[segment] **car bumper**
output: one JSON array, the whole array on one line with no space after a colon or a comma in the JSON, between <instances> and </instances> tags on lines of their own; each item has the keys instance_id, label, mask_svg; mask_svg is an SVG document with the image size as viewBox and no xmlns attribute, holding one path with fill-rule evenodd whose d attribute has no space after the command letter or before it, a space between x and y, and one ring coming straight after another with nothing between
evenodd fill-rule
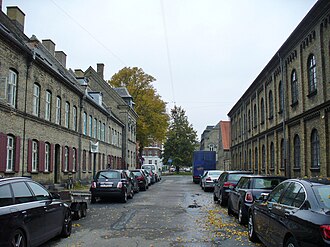
<instances>
[{"instance_id":1,"label":"car bumper","mask_svg":"<svg viewBox=\"0 0 330 247\"><path fill-rule=\"evenodd\" d=\"M204 186L206 188L214 188L215 185L214 182L206 182Z\"/></svg>"},{"instance_id":2,"label":"car bumper","mask_svg":"<svg viewBox=\"0 0 330 247\"><path fill-rule=\"evenodd\" d=\"M120 197L124 195L124 190L118 188L114 188L102 189L96 188L98 189L91 190L92 196L97 197Z\"/></svg>"}]
</instances>

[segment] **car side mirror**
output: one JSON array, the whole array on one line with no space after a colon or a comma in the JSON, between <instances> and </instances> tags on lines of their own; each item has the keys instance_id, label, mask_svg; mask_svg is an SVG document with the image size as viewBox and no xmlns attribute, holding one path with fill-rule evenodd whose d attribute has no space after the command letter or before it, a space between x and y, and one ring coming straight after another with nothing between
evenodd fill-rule
<instances>
[{"instance_id":1,"label":"car side mirror","mask_svg":"<svg viewBox=\"0 0 330 247\"><path fill-rule=\"evenodd\" d=\"M51 194L51 198L54 199L61 199L60 194L55 192L52 192Z\"/></svg>"}]
</instances>

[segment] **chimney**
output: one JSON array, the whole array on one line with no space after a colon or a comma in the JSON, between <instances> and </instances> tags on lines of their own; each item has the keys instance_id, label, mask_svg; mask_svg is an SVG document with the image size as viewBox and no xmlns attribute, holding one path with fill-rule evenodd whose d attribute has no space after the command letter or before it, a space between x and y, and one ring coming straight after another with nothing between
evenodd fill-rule
<instances>
[{"instance_id":1,"label":"chimney","mask_svg":"<svg viewBox=\"0 0 330 247\"><path fill-rule=\"evenodd\" d=\"M97 66L97 72L99 76L103 79L104 79L104 64L102 63L98 63Z\"/></svg>"},{"instance_id":2,"label":"chimney","mask_svg":"<svg viewBox=\"0 0 330 247\"><path fill-rule=\"evenodd\" d=\"M66 67L66 57L67 55L62 51L55 51L55 58L60 62L63 67Z\"/></svg>"},{"instance_id":3,"label":"chimney","mask_svg":"<svg viewBox=\"0 0 330 247\"><path fill-rule=\"evenodd\" d=\"M7 15L18 28L23 32L24 32L24 28L25 14L16 6L8 6L7 9ZM2 3L1 4L2 6Z\"/></svg>"},{"instance_id":4,"label":"chimney","mask_svg":"<svg viewBox=\"0 0 330 247\"><path fill-rule=\"evenodd\" d=\"M82 69L75 69L75 72L76 78L83 78L84 77L84 73Z\"/></svg>"},{"instance_id":5,"label":"chimney","mask_svg":"<svg viewBox=\"0 0 330 247\"><path fill-rule=\"evenodd\" d=\"M55 52L55 44L52 40L48 39L44 39L43 41L42 39L42 43L49 52L54 56Z\"/></svg>"}]
</instances>

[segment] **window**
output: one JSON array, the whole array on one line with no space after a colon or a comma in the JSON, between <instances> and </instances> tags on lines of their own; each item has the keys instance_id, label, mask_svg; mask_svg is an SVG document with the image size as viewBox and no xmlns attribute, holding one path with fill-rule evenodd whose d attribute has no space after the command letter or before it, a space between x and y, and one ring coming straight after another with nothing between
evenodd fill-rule
<instances>
[{"instance_id":1,"label":"window","mask_svg":"<svg viewBox=\"0 0 330 247\"><path fill-rule=\"evenodd\" d=\"M76 157L77 153L76 155L77 152L75 148L73 148L72 159L72 163L73 167L72 165L72 171L75 172L76 170L76 162L77 164L76 160L77 162Z\"/></svg>"},{"instance_id":2,"label":"window","mask_svg":"<svg viewBox=\"0 0 330 247\"><path fill-rule=\"evenodd\" d=\"M289 183L285 182L279 185L269 194L268 201L269 202L273 203L277 203L279 200L282 194L285 190L288 184Z\"/></svg>"},{"instance_id":3,"label":"window","mask_svg":"<svg viewBox=\"0 0 330 247\"><path fill-rule=\"evenodd\" d=\"M299 207L301 206L305 199L305 192L303 188L300 184L296 183L291 183L286 191L285 191L280 203L288 206Z\"/></svg>"},{"instance_id":4,"label":"window","mask_svg":"<svg viewBox=\"0 0 330 247\"><path fill-rule=\"evenodd\" d=\"M101 133L101 140L104 141L105 141L105 123L102 124Z\"/></svg>"},{"instance_id":5,"label":"window","mask_svg":"<svg viewBox=\"0 0 330 247\"><path fill-rule=\"evenodd\" d=\"M39 185L33 182L27 182L27 183L33 192L34 195L38 202L39 201L50 199L50 195L49 195L48 191Z\"/></svg>"},{"instance_id":6,"label":"window","mask_svg":"<svg viewBox=\"0 0 330 247\"><path fill-rule=\"evenodd\" d=\"M298 86L297 75L296 70L293 70L291 76L291 90L292 104L294 104L298 103Z\"/></svg>"},{"instance_id":7,"label":"window","mask_svg":"<svg viewBox=\"0 0 330 247\"><path fill-rule=\"evenodd\" d=\"M38 142L36 141L32 141L32 172L37 172L38 166Z\"/></svg>"},{"instance_id":8,"label":"window","mask_svg":"<svg viewBox=\"0 0 330 247\"><path fill-rule=\"evenodd\" d=\"M16 97L17 83L17 79L18 77L16 72L12 70L9 70L9 75L7 89L7 101L11 106L15 107L16 105Z\"/></svg>"},{"instance_id":9,"label":"window","mask_svg":"<svg viewBox=\"0 0 330 247\"><path fill-rule=\"evenodd\" d=\"M273 169L275 168L275 155L274 144L275 143L271 142L270 147L270 168Z\"/></svg>"},{"instance_id":10,"label":"window","mask_svg":"<svg viewBox=\"0 0 330 247\"><path fill-rule=\"evenodd\" d=\"M45 111L45 120L50 121L51 121L51 106L52 94L51 92L47 90L46 93Z\"/></svg>"},{"instance_id":11,"label":"window","mask_svg":"<svg viewBox=\"0 0 330 247\"><path fill-rule=\"evenodd\" d=\"M269 119L272 119L273 118L274 110L273 94L272 91L269 91Z\"/></svg>"},{"instance_id":12,"label":"window","mask_svg":"<svg viewBox=\"0 0 330 247\"><path fill-rule=\"evenodd\" d=\"M294 168L300 168L300 139L298 135L295 135L294 140Z\"/></svg>"},{"instance_id":13,"label":"window","mask_svg":"<svg viewBox=\"0 0 330 247\"><path fill-rule=\"evenodd\" d=\"M264 123L265 119L265 111L264 100L265 99L261 98L260 108L261 114L260 113L261 117L261 119L260 120L262 125Z\"/></svg>"},{"instance_id":14,"label":"window","mask_svg":"<svg viewBox=\"0 0 330 247\"><path fill-rule=\"evenodd\" d=\"M255 166L254 168L257 172L258 168L258 149L259 148L255 147Z\"/></svg>"},{"instance_id":15,"label":"window","mask_svg":"<svg viewBox=\"0 0 330 247\"><path fill-rule=\"evenodd\" d=\"M319 168L320 166L320 145L319 140L318 133L316 129L313 129L311 136L311 154L312 168Z\"/></svg>"},{"instance_id":16,"label":"window","mask_svg":"<svg viewBox=\"0 0 330 247\"><path fill-rule=\"evenodd\" d=\"M93 119L91 115L89 117L89 136L92 137L93 135Z\"/></svg>"},{"instance_id":17,"label":"window","mask_svg":"<svg viewBox=\"0 0 330 247\"><path fill-rule=\"evenodd\" d=\"M101 140L101 121L99 121L98 128L98 138L97 136L98 140Z\"/></svg>"},{"instance_id":18,"label":"window","mask_svg":"<svg viewBox=\"0 0 330 247\"><path fill-rule=\"evenodd\" d=\"M73 130L75 131L79 130L77 128L77 108L75 105L73 108Z\"/></svg>"},{"instance_id":19,"label":"window","mask_svg":"<svg viewBox=\"0 0 330 247\"><path fill-rule=\"evenodd\" d=\"M252 151L253 150L249 149L249 169L251 172L252 168Z\"/></svg>"},{"instance_id":20,"label":"window","mask_svg":"<svg viewBox=\"0 0 330 247\"><path fill-rule=\"evenodd\" d=\"M65 172L68 171L69 163L69 148L66 146L64 150L64 170Z\"/></svg>"},{"instance_id":21,"label":"window","mask_svg":"<svg viewBox=\"0 0 330 247\"><path fill-rule=\"evenodd\" d=\"M15 199L15 204L30 202L34 201L34 198L30 190L24 182L17 182L11 184L13 192Z\"/></svg>"},{"instance_id":22,"label":"window","mask_svg":"<svg viewBox=\"0 0 330 247\"><path fill-rule=\"evenodd\" d=\"M214 146L215 145L211 144L209 146L209 151L214 151Z\"/></svg>"},{"instance_id":23,"label":"window","mask_svg":"<svg viewBox=\"0 0 330 247\"><path fill-rule=\"evenodd\" d=\"M265 145L262 145L262 170L265 170L266 164L266 156Z\"/></svg>"},{"instance_id":24,"label":"window","mask_svg":"<svg viewBox=\"0 0 330 247\"><path fill-rule=\"evenodd\" d=\"M50 156L51 158L50 151L51 153L50 149L50 145L49 143L45 143L45 166L44 171L47 172L49 171L50 163Z\"/></svg>"},{"instance_id":25,"label":"window","mask_svg":"<svg viewBox=\"0 0 330 247\"><path fill-rule=\"evenodd\" d=\"M12 172L14 169L14 152L15 154L14 145L14 137L12 136L7 136L7 157L6 168L6 172Z\"/></svg>"},{"instance_id":26,"label":"window","mask_svg":"<svg viewBox=\"0 0 330 247\"><path fill-rule=\"evenodd\" d=\"M308 86L309 92L310 94L316 91L317 87L316 69L316 60L314 55L312 54L311 54L308 59L308 63L307 68L308 66Z\"/></svg>"},{"instance_id":27,"label":"window","mask_svg":"<svg viewBox=\"0 0 330 247\"><path fill-rule=\"evenodd\" d=\"M148 163L151 164L152 164L152 160L149 160Z\"/></svg>"},{"instance_id":28,"label":"window","mask_svg":"<svg viewBox=\"0 0 330 247\"><path fill-rule=\"evenodd\" d=\"M281 168L284 169L285 167L285 161L284 163L285 157L285 150L284 139L281 139L281 145L280 143L281 147Z\"/></svg>"},{"instance_id":29,"label":"window","mask_svg":"<svg viewBox=\"0 0 330 247\"><path fill-rule=\"evenodd\" d=\"M71 103L67 102L65 104L65 127L68 128L69 128L70 114L70 104Z\"/></svg>"},{"instance_id":30,"label":"window","mask_svg":"<svg viewBox=\"0 0 330 247\"><path fill-rule=\"evenodd\" d=\"M5 184L7 185L0 186L0 207L8 206L13 204L13 199L11 193L10 185L9 184Z\"/></svg>"},{"instance_id":31,"label":"window","mask_svg":"<svg viewBox=\"0 0 330 247\"><path fill-rule=\"evenodd\" d=\"M249 109L248 111L248 128L249 132L251 128L251 113Z\"/></svg>"},{"instance_id":32,"label":"window","mask_svg":"<svg viewBox=\"0 0 330 247\"><path fill-rule=\"evenodd\" d=\"M284 99L283 84L281 80L279 83L278 89L279 91L278 90L279 94L278 92L279 96L278 94L279 100L279 113L282 113L283 112L284 104Z\"/></svg>"},{"instance_id":33,"label":"window","mask_svg":"<svg viewBox=\"0 0 330 247\"><path fill-rule=\"evenodd\" d=\"M94 121L93 126L94 130L93 133L94 131L93 136L95 138L97 138L97 120L98 119L94 118Z\"/></svg>"},{"instance_id":34,"label":"window","mask_svg":"<svg viewBox=\"0 0 330 247\"><path fill-rule=\"evenodd\" d=\"M35 83L33 89L33 115L38 116L39 116L40 102L40 87L39 85Z\"/></svg>"},{"instance_id":35,"label":"window","mask_svg":"<svg viewBox=\"0 0 330 247\"><path fill-rule=\"evenodd\" d=\"M60 125L61 123L61 98L58 96L56 99L56 114L55 123Z\"/></svg>"},{"instance_id":36,"label":"window","mask_svg":"<svg viewBox=\"0 0 330 247\"><path fill-rule=\"evenodd\" d=\"M83 117L83 134L86 135L87 133L87 114L88 113L84 112Z\"/></svg>"},{"instance_id":37,"label":"window","mask_svg":"<svg viewBox=\"0 0 330 247\"><path fill-rule=\"evenodd\" d=\"M86 172L87 168L87 155L86 150L83 150L82 165L82 171L85 172Z\"/></svg>"},{"instance_id":38,"label":"window","mask_svg":"<svg viewBox=\"0 0 330 247\"><path fill-rule=\"evenodd\" d=\"M254 119L254 127L257 127L258 120L257 111L257 106L258 105L254 104L254 117L253 115Z\"/></svg>"}]
</instances>

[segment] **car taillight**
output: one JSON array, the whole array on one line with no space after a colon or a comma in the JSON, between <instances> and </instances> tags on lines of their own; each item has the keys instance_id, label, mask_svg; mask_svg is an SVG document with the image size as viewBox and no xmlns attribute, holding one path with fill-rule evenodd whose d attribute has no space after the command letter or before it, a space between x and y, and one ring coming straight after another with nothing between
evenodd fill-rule
<instances>
[{"instance_id":1,"label":"car taillight","mask_svg":"<svg viewBox=\"0 0 330 247\"><path fill-rule=\"evenodd\" d=\"M206 181L211 181L211 179L212 178L208 177L207 176Z\"/></svg>"},{"instance_id":2,"label":"car taillight","mask_svg":"<svg viewBox=\"0 0 330 247\"><path fill-rule=\"evenodd\" d=\"M325 240L330 240L330 225L324 225L320 226L320 227L322 235Z\"/></svg>"},{"instance_id":3,"label":"car taillight","mask_svg":"<svg viewBox=\"0 0 330 247\"><path fill-rule=\"evenodd\" d=\"M123 183L122 182L118 182L117 187L118 188L122 188L123 187Z\"/></svg>"},{"instance_id":4,"label":"car taillight","mask_svg":"<svg viewBox=\"0 0 330 247\"><path fill-rule=\"evenodd\" d=\"M235 186L235 184L228 182L224 182L223 187L229 187L232 186L230 185Z\"/></svg>"},{"instance_id":5,"label":"car taillight","mask_svg":"<svg viewBox=\"0 0 330 247\"><path fill-rule=\"evenodd\" d=\"M91 187L94 188L96 188L96 182L92 182L92 183Z\"/></svg>"},{"instance_id":6,"label":"car taillight","mask_svg":"<svg viewBox=\"0 0 330 247\"><path fill-rule=\"evenodd\" d=\"M248 202L253 202L253 197L251 192L247 192L245 195L245 201Z\"/></svg>"},{"instance_id":7,"label":"car taillight","mask_svg":"<svg viewBox=\"0 0 330 247\"><path fill-rule=\"evenodd\" d=\"M141 176L138 176L137 178L138 180L142 180L145 179Z\"/></svg>"}]
</instances>

